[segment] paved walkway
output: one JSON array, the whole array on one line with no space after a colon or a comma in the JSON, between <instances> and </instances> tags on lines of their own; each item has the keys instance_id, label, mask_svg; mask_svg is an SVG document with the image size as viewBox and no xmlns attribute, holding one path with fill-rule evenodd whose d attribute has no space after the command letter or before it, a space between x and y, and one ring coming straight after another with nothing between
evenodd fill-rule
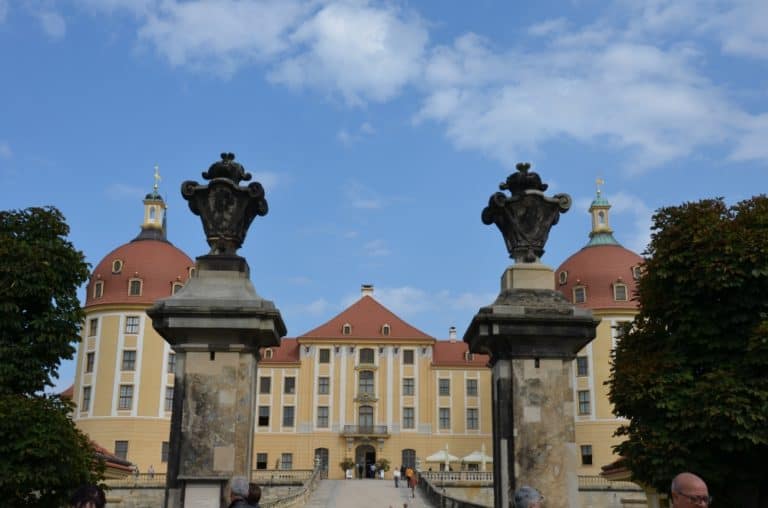
<instances>
[{"instance_id":1,"label":"paved walkway","mask_svg":"<svg viewBox=\"0 0 768 508\"><path fill-rule=\"evenodd\" d=\"M432 505L423 499L417 488L415 499L411 498L411 491L401 482L399 488L395 488L392 480L355 479L357 480L322 480L306 504L304 508L403 508L407 503L407 508L431 508Z\"/></svg>"}]
</instances>

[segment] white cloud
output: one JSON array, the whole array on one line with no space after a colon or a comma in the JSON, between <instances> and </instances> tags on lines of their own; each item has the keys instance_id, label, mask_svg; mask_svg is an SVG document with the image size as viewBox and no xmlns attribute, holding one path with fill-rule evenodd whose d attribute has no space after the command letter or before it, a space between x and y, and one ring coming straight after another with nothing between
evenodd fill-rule
<instances>
[{"instance_id":1,"label":"white cloud","mask_svg":"<svg viewBox=\"0 0 768 508\"><path fill-rule=\"evenodd\" d=\"M320 316L328 314L328 313L336 308L326 300L322 298L313 301L307 304L298 304L289 306L289 311L298 314L303 315Z\"/></svg>"},{"instance_id":2,"label":"white cloud","mask_svg":"<svg viewBox=\"0 0 768 508\"><path fill-rule=\"evenodd\" d=\"M60 13L50 10L44 10L36 13L36 15L45 33L52 38L61 38L65 36L66 32L66 22L64 18Z\"/></svg>"},{"instance_id":3,"label":"white cloud","mask_svg":"<svg viewBox=\"0 0 768 508\"><path fill-rule=\"evenodd\" d=\"M373 7L363 2L339 2L326 5L314 16L304 22L291 36L291 43L300 49L298 54L277 64L269 76L270 81L298 88L308 87L340 95L349 105L361 105L369 101L382 102L392 98L421 72L422 55L429 36L421 20L393 7Z\"/></svg>"},{"instance_id":4,"label":"white cloud","mask_svg":"<svg viewBox=\"0 0 768 508\"><path fill-rule=\"evenodd\" d=\"M224 73L231 74L243 65L255 61L265 61L288 48L287 36L289 30L297 22L307 7L295 0L267 0L259 1L217 0L180 2L176 0L168 0L149 10L139 33L140 39L151 44L174 66L187 66L200 69L211 66Z\"/></svg>"},{"instance_id":5,"label":"white cloud","mask_svg":"<svg viewBox=\"0 0 768 508\"><path fill-rule=\"evenodd\" d=\"M731 159L740 161L761 159L768 160L768 143L765 142L768 140L768 112L760 115L746 119L746 131L738 140L735 148L731 154Z\"/></svg>"},{"instance_id":6,"label":"white cloud","mask_svg":"<svg viewBox=\"0 0 768 508\"><path fill-rule=\"evenodd\" d=\"M468 310L475 311L483 306L488 305L494 301L497 295L490 293L485 294L463 293L455 294L447 290L440 290L433 292L410 286L400 287L375 287L374 298L396 314L403 316L411 316L421 313L432 313L442 310L449 309L455 311L464 311ZM360 295L350 295L342 302L343 306L351 304L358 299Z\"/></svg>"},{"instance_id":7,"label":"white cloud","mask_svg":"<svg viewBox=\"0 0 768 508\"><path fill-rule=\"evenodd\" d=\"M557 18L555 19L550 19L533 25L528 28L528 34L535 36L544 36L563 32L567 25L567 21L563 18Z\"/></svg>"},{"instance_id":8,"label":"white cloud","mask_svg":"<svg viewBox=\"0 0 768 508\"><path fill-rule=\"evenodd\" d=\"M119 183L113 183L107 187L106 194L109 199L117 200L141 198L146 194L145 190L140 187Z\"/></svg>"},{"instance_id":9,"label":"white cloud","mask_svg":"<svg viewBox=\"0 0 768 508\"><path fill-rule=\"evenodd\" d=\"M365 243L363 247L366 256L376 257L385 256L390 255L390 251L387 246L385 241L381 239L377 239Z\"/></svg>"},{"instance_id":10,"label":"white cloud","mask_svg":"<svg viewBox=\"0 0 768 508\"><path fill-rule=\"evenodd\" d=\"M13 155L13 153L10 146L8 142L3 140L4 141L0 141L0 158L6 159L10 159Z\"/></svg>"},{"instance_id":11,"label":"white cloud","mask_svg":"<svg viewBox=\"0 0 768 508\"><path fill-rule=\"evenodd\" d=\"M632 228L630 231L620 232L622 237L627 239L625 247L637 253L642 253L646 248L650 240L651 229L653 212L638 196L623 192L609 195L607 198L612 205L611 210L612 215L629 215Z\"/></svg>"},{"instance_id":12,"label":"white cloud","mask_svg":"<svg viewBox=\"0 0 768 508\"><path fill-rule=\"evenodd\" d=\"M448 136L458 148L480 150L506 163L519 159L519 153L534 151L547 141L568 138L584 143L607 145L626 152L631 157L630 168L639 170L660 165L673 159L689 155L699 146L719 144L732 137L743 122L743 114L724 97L719 89L695 70L696 53L683 46L665 50L651 45L615 39L605 46L594 46L592 39L567 46L553 45L539 51L494 53L483 39L470 34L460 37L452 47L440 47L435 50L427 67L427 95L415 121L434 120L444 125Z\"/></svg>"}]
</instances>

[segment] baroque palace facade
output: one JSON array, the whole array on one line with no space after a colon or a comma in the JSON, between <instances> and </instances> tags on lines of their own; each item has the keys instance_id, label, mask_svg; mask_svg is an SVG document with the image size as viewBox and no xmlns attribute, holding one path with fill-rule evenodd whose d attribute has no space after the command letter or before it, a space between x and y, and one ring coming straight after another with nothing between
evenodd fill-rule
<instances>
[{"instance_id":1,"label":"baroque palace facade","mask_svg":"<svg viewBox=\"0 0 768 508\"><path fill-rule=\"evenodd\" d=\"M284 338L279 347L261 350L257 384L258 395L253 463L257 469L311 469L317 460L327 467L329 478L343 477L340 461L349 458L357 465L355 474L365 473L371 465L385 458L393 468L402 465L441 469L445 462L429 462L429 456L446 450L457 459L450 462L451 469L478 469L482 465L461 459L481 450L492 450L491 376L487 356L470 354L452 327L446 340L437 340L400 319L376 300L373 286L363 284L360 299L326 323L296 338ZM74 421L93 441L134 464L141 471L165 472L173 392L175 356L173 350L155 331L145 311L156 300L180 291L194 271L194 261L166 240L164 203L156 190L145 197L142 230L136 238L107 254L93 271L87 289L82 342L78 350L73 397L77 404ZM638 308L632 297L642 258L616 243L608 222L609 204L599 193L590 208L592 227L589 243L555 270L555 286L577 305L590 308L601 321L596 339L581 352L573 366L576 436L582 464L578 474L597 475L601 466L612 462L613 433L620 422L612 413L604 381L608 378L610 355L617 339L615 325L632 319Z\"/></svg>"}]
</instances>

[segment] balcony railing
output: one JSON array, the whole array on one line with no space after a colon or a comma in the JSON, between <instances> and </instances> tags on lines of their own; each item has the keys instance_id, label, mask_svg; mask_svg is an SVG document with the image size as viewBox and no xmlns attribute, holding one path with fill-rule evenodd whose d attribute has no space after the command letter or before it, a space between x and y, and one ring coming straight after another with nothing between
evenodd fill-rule
<instances>
[{"instance_id":1,"label":"balcony railing","mask_svg":"<svg viewBox=\"0 0 768 508\"><path fill-rule=\"evenodd\" d=\"M388 436L388 430L386 425L345 425L341 433L346 436L376 436L383 437Z\"/></svg>"}]
</instances>

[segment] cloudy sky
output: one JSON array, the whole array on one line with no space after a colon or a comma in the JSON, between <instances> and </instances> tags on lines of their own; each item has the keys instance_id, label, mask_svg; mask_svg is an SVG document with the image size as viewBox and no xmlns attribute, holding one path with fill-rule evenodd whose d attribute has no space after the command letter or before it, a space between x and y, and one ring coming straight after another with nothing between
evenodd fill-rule
<instances>
[{"instance_id":1,"label":"cloudy sky","mask_svg":"<svg viewBox=\"0 0 768 508\"><path fill-rule=\"evenodd\" d=\"M522 2L219 0L0 0L0 205L5 209L51 204L62 209L72 229L71 239L94 265L112 249L136 236L142 217L141 197L152 189L154 164L160 165L161 191L169 204L169 240L193 257L208 251L199 222L179 195L181 181L193 179L228 150L265 186L271 213L254 221L241 254L249 260L256 289L279 306L292 337L325 322L358 297L361 283L374 283L377 298L414 325L439 339L453 326L462 334L478 307L491 302L508 259L500 233L479 220L481 210L518 161L531 161L553 193L571 193L575 205L552 231L544 261L554 268L586 243L589 230L587 208L601 177L618 241L640 253L647 243L654 209L718 195L733 203L768 189L768 1L691 0ZM71 364L63 367L61 385L72 382Z\"/></svg>"}]
</instances>

